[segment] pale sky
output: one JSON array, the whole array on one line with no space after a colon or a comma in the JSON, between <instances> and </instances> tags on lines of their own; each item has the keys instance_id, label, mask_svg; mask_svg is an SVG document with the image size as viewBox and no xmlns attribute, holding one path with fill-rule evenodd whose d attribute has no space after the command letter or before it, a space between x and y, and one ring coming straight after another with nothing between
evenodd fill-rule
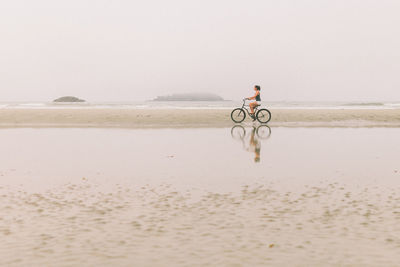
<instances>
[{"instance_id":1,"label":"pale sky","mask_svg":"<svg viewBox=\"0 0 400 267\"><path fill-rule=\"evenodd\" d=\"M0 101L49 101L64 95L74 95L90 101L136 101L150 99L156 96L176 92L214 92L228 99L240 99L250 95L254 84L262 85L262 100L285 101L400 101L400 0L392 0L206 0L199 1L183 0L34 0L0 0Z\"/></svg>"}]
</instances>

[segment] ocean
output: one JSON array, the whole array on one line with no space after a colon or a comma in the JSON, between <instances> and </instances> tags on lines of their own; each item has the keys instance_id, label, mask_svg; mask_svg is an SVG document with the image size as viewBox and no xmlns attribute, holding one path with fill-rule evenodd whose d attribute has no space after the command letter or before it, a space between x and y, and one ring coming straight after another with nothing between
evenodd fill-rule
<instances>
[{"instance_id":1,"label":"ocean","mask_svg":"<svg viewBox=\"0 0 400 267\"><path fill-rule=\"evenodd\" d=\"M76 109L231 109L242 105L242 101L140 101L136 102L95 102L73 103L36 102L0 102L0 109ZM263 101L261 105L267 108L278 109L400 109L400 102L307 102Z\"/></svg>"}]
</instances>

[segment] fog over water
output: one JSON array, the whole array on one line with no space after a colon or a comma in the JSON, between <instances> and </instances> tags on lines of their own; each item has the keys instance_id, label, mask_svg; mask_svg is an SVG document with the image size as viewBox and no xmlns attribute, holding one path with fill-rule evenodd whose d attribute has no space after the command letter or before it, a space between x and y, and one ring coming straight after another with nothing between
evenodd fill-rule
<instances>
[{"instance_id":1,"label":"fog over water","mask_svg":"<svg viewBox=\"0 0 400 267\"><path fill-rule=\"evenodd\" d=\"M228 99L240 99L252 93L251 88L255 83L262 86L263 99L275 101L400 101L400 36L398 32L400 21L400 2L396 0L339 0L335 1L319 0L245 1L178 1L77 0L65 1L37 0L14 0L0 2L0 101L48 101L63 95L73 95L92 101L141 101L172 92L214 92Z\"/></svg>"}]
</instances>

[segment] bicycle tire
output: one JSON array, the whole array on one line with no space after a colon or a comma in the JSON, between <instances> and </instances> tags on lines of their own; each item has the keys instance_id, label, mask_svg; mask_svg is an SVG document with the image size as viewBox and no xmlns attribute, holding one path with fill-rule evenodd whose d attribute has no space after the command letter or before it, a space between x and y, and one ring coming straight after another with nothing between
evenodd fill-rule
<instances>
[{"instance_id":1,"label":"bicycle tire","mask_svg":"<svg viewBox=\"0 0 400 267\"><path fill-rule=\"evenodd\" d=\"M257 120L261 123L268 123L271 119L271 112L267 109L260 109L256 114L256 116Z\"/></svg>"},{"instance_id":2,"label":"bicycle tire","mask_svg":"<svg viewBox=\"0 0 400 267\"><path fill-rule=\"evenodd\" d=\"M246 115L245 110L244 110L241 108L238 108L234 109L231 113L231 119L236 123L241 123L246 117Z\"/></svg>"},{"instance_id":3,"label":"bicycle tire","mask_svg":"<svg viewBox=\"0 0 400 267\"><path fill-rule=\"evenodd\" d=\"M262 125L258 126L256 132L258 137L262 139L268 139L271 135L271 128L267 125L263 124L265 125Z\"/></svg>"},{"instance_id":4,"label":"bicycle tire","mask_svg":"<svg viewBox=\"0 0 400 267\"><path fill-rule=\"evenodd\" d=\"M246 131L244 127L240 125L234 125L231 129L231 135L233 139L238 140L243 140L246 134Z\"/></svg>"}]
</instances>

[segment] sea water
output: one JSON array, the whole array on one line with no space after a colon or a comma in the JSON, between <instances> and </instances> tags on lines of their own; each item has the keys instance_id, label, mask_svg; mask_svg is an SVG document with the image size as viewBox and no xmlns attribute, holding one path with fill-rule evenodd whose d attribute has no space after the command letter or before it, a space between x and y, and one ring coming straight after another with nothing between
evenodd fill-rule
<instances>
[{"instance_id":1,"label":"sea water","mask_svg":"<svg viewBox=\"0 0 400 267\"><path fill-rule=\"evenodd\" d=\"M231 109L242 105L242 101L233 100L235 101L226 101L148 101L126 102L95 102L73 103L38 102L0 102L0 109L62 109L66 108L73 109L156 109ZM269 108L286 109L400 109L400 102L313 102L267 101L263 101L262 105Z\"/></svg>"}]
</instances>

